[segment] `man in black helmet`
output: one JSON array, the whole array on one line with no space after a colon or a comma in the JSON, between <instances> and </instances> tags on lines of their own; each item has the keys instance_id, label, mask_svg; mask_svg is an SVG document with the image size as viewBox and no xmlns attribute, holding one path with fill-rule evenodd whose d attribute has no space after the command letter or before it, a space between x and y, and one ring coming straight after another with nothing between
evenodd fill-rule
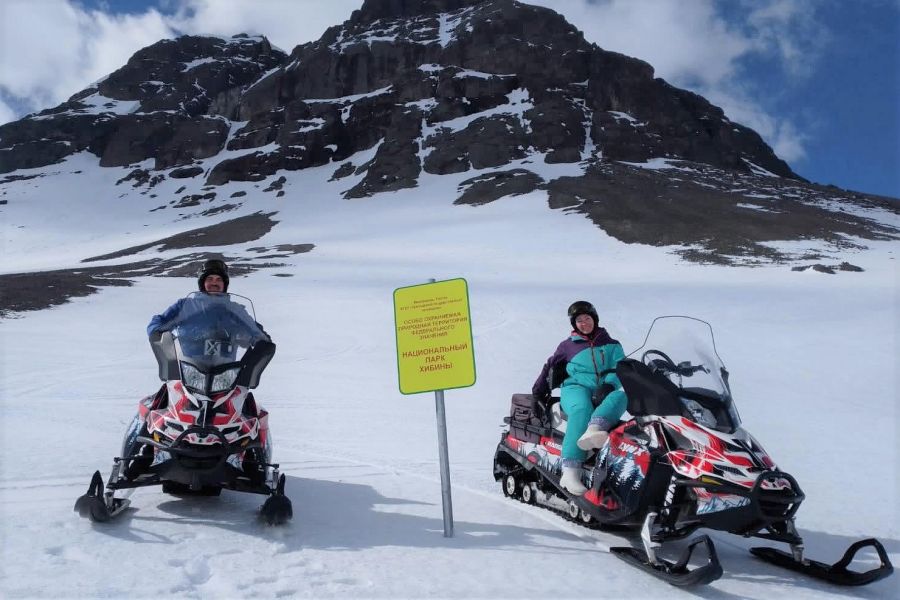
<instances>
[{"instance_id":1,"label":"man in black helmet","mask_svg":"<svg viewBox=\"0 0 900 600\"><path fill-rule=\"evenodd\" d=\"M221 259L210 259L205 262L198 275L198 290L204 294L217 295L227 294L229 283L229 277L227 265ZM166 331L172 328L174 324L189 316L182 313L185 306L186 298L181 298L163 312L152 317L147 327L148 337L157 332ZM264 334L265 332L260 324L253 321L248 314L246 318L251 324L255 324Z\"/></svg>"},{"instance_id":2,"label":"man in black helmet","mask_svg":"<svg viewBox=\"0 0 900 600\"><path fill-rule=\"evenodd\" d=\"M227 265L221 260L213 259L205 262L203 267L198 277L198 286L200 291L211 294L216 293L226 293L228 288L229 280Z\"/></svg>"}]
</instances>

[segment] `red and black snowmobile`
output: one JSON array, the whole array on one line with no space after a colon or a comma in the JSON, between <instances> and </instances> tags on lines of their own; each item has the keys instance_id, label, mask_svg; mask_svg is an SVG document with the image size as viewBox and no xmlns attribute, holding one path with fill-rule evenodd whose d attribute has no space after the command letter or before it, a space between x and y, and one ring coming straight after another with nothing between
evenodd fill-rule
<instances>
[{"instance_id":1,"label":"red and black snowmobile","mask_svg":"<svg viewBox=\"0 0 900 600\"><path fill-rule=\"evenodd\" d=\"M95 472L87 492L76 501L75 510L82 516L98 522L108 521L126 509L135 488L161 485L164 492L176 495L217 495L224 489L268 495L259 513L268 524L282 524L292 517L291 501L284 495L285 478L271 461L272 446L268 425L268 412L257 404L250 389L257 387L261 374L275 353L275 345L255 320L251 300L232 294L193 293L181 301L180 309L167 331L151 335L151 346L158 363L160 379L165 382L158 392L141 400L136 415L126 431L120 456L114 459L110 477L105 487L99 471Z\"/></svg>"},{"instance_id":2,"label":"red and black snowmobile","mask_svg":"<svg viewBox=\"0 0 900 600\"><path fill-rule=\"evenodd\" d=\"M544 404L528 394L514 394L511 413L494 457L494 478L501 482L504 494L530 504L538 503L589 525L640 531L641 548L615 547L610 550L622 559L674 585L706 584L719 578L723 573L712 540L706 535L696 537L674 562L662 557L665 542L687 537L700 527L789 544L790 553L771 547L753 547L750 552L765 561L840 585L864 585L891 575L893 568L882 543L873 538L851 544L840 561L830 565L805 558L803 541L795 526L795 514L805 497L794 477L780 470L759 443L743 429L728 386L728 373L716 351L711 325L690 317L659 317L654 321L642 346L619 363L615 371L628 397L627 419L611 431L607 443L584 463L582 479L589 490L582 496L572 496L559 485L562 463L560 449L566 422L557 397ZM863 573L847 569L859 551L867 546L875 550L879 565ZM564 369L550 375L552 390L567 377ZM706 558L692 556L698 547L705 548Z\"/></svg>"}]
</instances>

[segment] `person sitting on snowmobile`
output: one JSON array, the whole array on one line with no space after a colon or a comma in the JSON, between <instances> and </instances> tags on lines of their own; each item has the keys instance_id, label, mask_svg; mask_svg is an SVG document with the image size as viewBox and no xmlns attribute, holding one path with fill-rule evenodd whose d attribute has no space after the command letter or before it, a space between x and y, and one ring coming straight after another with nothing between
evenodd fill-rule
<instances>
[{"instance_id":1,"label":"person sitting on snowmobile","mask_svg":"<svg viewBox=\"0 0 900 600\"><path fill-rule=\"evenodd\" d=\"M198 276L198 288L203 294L219 295L228 293L229 278L227 265L221 259L212 259L205 262ZM164 311L152 317L147 327L148 337L155 333L168 330L192 315L181 314L187 299L182 297ZM266 333L261 325L253 320L248 313L246 317L250 323L254 323L260 330ZM238 330L247 328L238 323Z\"/></svg>"},{"instance_id":2,"label":"person sitting on snowmobile","mask_svg":"<svg viewBox=\"0 0 900 600\"><path fill-rule=\"evenodd\" d=\"M211 355L235 359L236 347L254 343L260 339L271 341L270 337L240 303L231 302L226 295L229 283L228 267L221 259L211 259L204 263L198 276L198 288L202 294L221 297L221 302L197 302L195 293L178 300L161 313L152 317L147 327L147 334L152 339L154 335L180 327L182 331L182 337L179 341L183 350L190 356ZM134 460L126 467L125 474L126 479L133 479L150 467L151 452L145 460ZM211 319L216 324L217 334L212 340L208 337ZM167 393L167 387L165 382L154 396L158 398ZM192 335L192 330L196 330L197 335Z\"/></svg>"},{"instance_id":3,"label":"person sitting on snowmobile","mask_svg":"<svg viewBox=\"0 0 900 600\"><path fill-rule=\"evenodd\" d=\"M568 422L562 446L563 467L560 485L571 494L582 495L588 490L581 482L582 464L586 456L586 451L603 447L608 437L608 431L616 425L627 407L627 398L614 371L617 364L625 355L619 342L612 339L604 328L600 327L597 311L588 301L575 301L567 311L573 330L569 338L562 341L546 362L532 389L533 396L547 400L551 391L547 376L555 366L564 362L568 376L561 385L561 406L568 416Z\"/></svg>"}]
</instances>

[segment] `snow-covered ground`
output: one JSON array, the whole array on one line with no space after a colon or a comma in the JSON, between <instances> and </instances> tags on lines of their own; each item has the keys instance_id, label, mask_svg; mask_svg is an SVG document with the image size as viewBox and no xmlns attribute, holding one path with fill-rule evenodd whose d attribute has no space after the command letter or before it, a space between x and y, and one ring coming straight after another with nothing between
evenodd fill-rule
<instances>
[{"instance_id":1,"label":"snow-covered ground","mask_svg":"<svg viewBox=\"0 0 900 600\"><path fill-rule=\"evenodd\" d=\"M150 316L196 287L195 279L146 278L50 309L0 321L0 596L10 598L242 598L246 597L381 598L645 598L898 597L898 575L861 589L836 588L762 563L748 553L752 541L712 532L726 574L704 590L678 590L628 566L606 551L629 540L569 524L550 512L505 499L492 477L491 462L512 393L529 390L543 362L569 330L564 309L576 298L594 301L603 323L628 351L639 346L654 315L689 314L712 322L745 426L800 483L807 496L797 518L810 557L832 563L853 540L875 535L900 564L898 428L900 300L896 243L880 243L846 257L866 271L833 276L776 266L752 269L689 265L661 248L621 245L582 217L548 209L543 191L476 207L452 205L457 183L473 174L424 178L420 188L350 202L338 196L358 179L327 182L336 166L288 174L283 198L259 192L267 184L234 183L218 191L222 203L233 190L248 190L243 207L218 219L275 210L278 224L261 240L212 250L253 257L250 246L315 243L314 251L287 259L290 265L233 278L230 290L253 298L257 315L279 346L256 394L270 412L276 459L285 471L295 519L283 528L266 527L254 518L262 497L225 492L219 498L177 499L150 487L134 494L132 507L114 524L92 525L71 510L96 468L106 474L139 398L157 388L156 367L143 330ZM148 197L117 181L127 170L96 168L96 159L80 156L52 169L57 175L6 184L1 273L77 266L80 259L137 245L213 221L173 221L172 209L147 212L171 199L184 181L164 181ZM474 387L445 393L456 536L444 539L433 394L404 396L398 392L392 298L394 288L457 276L468 280L478 378ZM184 253L150 250L114 262Z\"/></svg>"}]
</instances>

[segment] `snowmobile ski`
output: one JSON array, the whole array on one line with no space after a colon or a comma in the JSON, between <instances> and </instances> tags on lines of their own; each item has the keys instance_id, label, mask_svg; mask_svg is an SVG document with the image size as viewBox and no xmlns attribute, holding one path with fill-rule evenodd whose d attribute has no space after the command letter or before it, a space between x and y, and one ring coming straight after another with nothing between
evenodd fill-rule
<instances>
[{"instance_id":1,"label":"snowmobile ski","mask_svg":"<svg viewBox=\"0 0 900 600\"><path fill-rule=\"evenodd\" d=\"M88 518L94 522L106 522L117 516L129 506L131 500L120 498L108 497L104 492L104 486L102 477L99 471L95 471L86 493L77 499L74 508L82 518Z\"/></svg>"},{"instance_id":2,"label":"snowmobile ski","mask_svg":"<svg viewBox=\"0 0 900 600\"><path fill-rule=\"evenodd\" d=\"M276 488L272 495L265 501L260 510L260 516L270 525L280 525L291 519L293 515L291 500L284 494L285 480L285 475L281 473Z\"/></svg>"},{"instance_id":3,"label":"snowmobile ski","mask_svg":"<svg viewBox=\"0 0 900 600\"><path fill-rule=\"evenodd\" d=\"M671 562L661 558L651 561L643 550L629 547L611 547L609 551L631 565L641 569L672 585L680 587L709 584L722 576L723 570L711 539L706 535L702 535L693 540L676 562ZM694 568L689 568L688 564L695 548L701 544L705 545L708 555L707 563Z\"/></svg>"},{"instance_id":4,"label":"snowmobile ski","mask_svg":"<svg viewBox=\"0 0 900 600\"><path fill-rule=\"evenodd\" d=\"M841 559L832 565L809 559L797 559L790 553L770 547L752 547L751 552L757 557L768 562L833 584L845 586L857 586L866 585L889 576L893 573L893 567L883 546L877 539L869 538L855 542L849 547ZM880 561L880 566L865 572L853 571L847 568L860 550L869 546L874 547Z\"/></svg>"}]
</instances>

